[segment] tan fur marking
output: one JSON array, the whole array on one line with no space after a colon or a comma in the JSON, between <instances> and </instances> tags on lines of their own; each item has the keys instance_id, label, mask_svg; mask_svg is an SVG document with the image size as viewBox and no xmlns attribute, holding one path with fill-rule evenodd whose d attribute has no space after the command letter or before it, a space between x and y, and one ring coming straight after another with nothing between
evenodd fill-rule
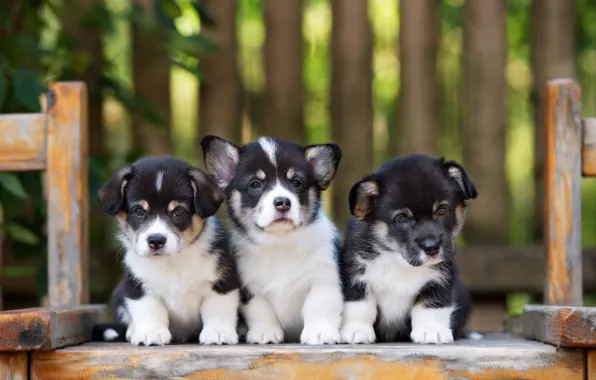
<instances>
[{"instance_id":1,"label":"tan fur marking","mask_svg":"<svg viewBox=\"0 0 596 380\"><path fill-rule=\"evenodd\" d=\"M287 172L286 177L287 175L287 178L291 180L294 177L295 171L293 168L290 168Z\"/></svg>"},{"instance_id":2,"label":"tan fur marking","mask_svg":"<svg viewBox=\"0 0 596 380\"><path fill-rule=\"evenodd\" d=\"M455 210L456 222L455 226L452 232L452 237L457 237L463 227L466 217L467 209L465 205L463 204L459 204L461 205L456 206Z\"/></svg>"},{"instance_id":3,"label":"tan fur marking","mask_svg":"<svg viewBox=\"0 0 596 380\"><path fill-rule=\"evenodd\" d=\"M359 220L363 220L370 211L371 211L372 207L371 197L379 194L378 186L374 181L365 182L360 185L358 191L357 197L357 201L353 211L354 216Z\"/></svg>"},{"instance_id":4,"label":"tan fur marking","mask_svg":"<svg viewBox=\"0 0 596 380\"><path fill-rule=\"evenodd\" d=\"M264 180L266 178L266 174L264 173L265 172L259 169L256 173L256 177L261 180Z\"/></svg>"},{"instance_id":5,"label":"tan fur marking","mask_svg":"<svg viewBox=\"0 0 596 380\"><path fill-rule=\"evenodd\" d=\"M177 207L179 206L179 202L174 200L175 201L171 201L168 205L168 210L169 212L173 212L176 208Z\"/></svg>"},{"instance_id":6,"label":"tan fur marking","mask_svg":"<svg viewBox=\"0 0 596 380\"><path fill-rule=\"evenodd\" d=\"M184 231L181 231L179 235L182 240L186 243L193 242L197 238L204 228L205 221L197 215L193 215L192 220L191 226Z\"/></svg>"},{"instance_id":7,"label":"tan fur marking","mask_svg":"<svg viewBox=\"0 0 596 380\"><path fill-rule=\"evenodd\" d=\"M135 205L139 205L146 211L150 210L149 209L149 204L148 202L144 200L141 200L137 202L136 201Z\"/></svg>"}]
</instances>

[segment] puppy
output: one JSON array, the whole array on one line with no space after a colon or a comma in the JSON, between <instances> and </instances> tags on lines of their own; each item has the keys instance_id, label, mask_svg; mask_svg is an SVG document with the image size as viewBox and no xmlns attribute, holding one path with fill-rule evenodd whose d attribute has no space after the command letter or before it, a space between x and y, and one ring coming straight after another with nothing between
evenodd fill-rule
<instances>
[{"instance_id":1,"label":"puppy","mask_svg":"<svg viewBox=\"0 0 596 380\"><path fill-rule=\"evenodd\" d=\"M260 344L299 341L304 344L332 344L341 341L339 332L343 305L338 265L338 234L334 225L326 216L321 206L321 192L327 189L335 175L341 158L341 149L333 144L303 146L287 141L264 137L240 147L215 136L207 136L201 141L206 167L225 191L230 222L231 242L243 288L241 313L247 326L246 342Z\"/></svg>"},{"instance_id":2,"label":"puppy","mask_svg":"<svg viewBox=\"0 0 596 380\"><path fill-rule=\"evenodd\" d=\"M410 340L416 343L448 343L461 335L469 313L469 301L467 293L459 277L455 259L454 241L463 226L466 212L466 200L477 197L476 188L463 168L456 162L424 155L409 155L389 161L354 185L349 194L350 211L355 217L349 222L344 247L341 254L341 270L345 302L341 334L345 343L371 343L376 340L385 342Z\"/></svg>"},{"instance_id":3,"label":"puppy","mask_svg":"<svg viewBox=\"0 0 596 380\"><path fill-rule=\"evenodd\" d=\"M163 345L173 342L183 343L198 337L200 344L234 344L238 342L237 324L240 295L238 275L223 227L214 215L223 201L223 193L207 173L180 160L168 157L147 157L121 169L99 190L98 199L102 210L115 217L119 223L119 238L124 248L124 276L112 295L113 314L115 325L100 325L95 327L94 340L123 340L121 335L125 330L126 340L135 345Z\"/></svg>"}]
</instances>

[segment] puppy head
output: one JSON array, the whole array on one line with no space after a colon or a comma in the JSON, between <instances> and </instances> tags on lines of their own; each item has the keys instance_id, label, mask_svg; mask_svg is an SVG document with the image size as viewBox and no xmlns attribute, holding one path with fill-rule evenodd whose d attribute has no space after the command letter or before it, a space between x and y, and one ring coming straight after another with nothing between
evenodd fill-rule
<instances>
[{"instance_id":1,"label":"puppy head","mask_svg":"<svg viewBox=\"0 0 596 380\"><path fill-rule=\"evenodd\" d=\"M279 139L264 137L240 147L215 136L206 136L201 142L206 168L213 175L220 187L225 188L231 220L241 231L258 233L262 232L271 233L288 232L313 222L317 217L320 206L321 192L327 188L334 177L341 159L341 151L337 145L327 144L303 146Z\"/></svg>"},{"instance_id":2,"label":"puppy head","mask_svg":"<svg viewBox=\"0 0 596 380\"><path fill-rule=\"evenodd\" d=\"M414 266L431 265L452 258L455 239L463 226L466 209L466 200L475 198L477 194L475 186L469 178L463 167L456 162L424 155L409 155L392 160L386 163L370 175L363 178L352 187L349 195L350 211L356 218L370 224L381 245L401 254L407 262Z\"/></svg>"},{"instance_id":3,"label":"puppy head","mask_svg":"<svg viewBox=\"0 0 596 380\"><path fill-rule=\"evenodd\" d=\"M98 194L98 200L101 208L104 212L117 218L121 232L120 237L124 244L140 256L174 255L198 239L203 229L205 219L214 214L223 200L223 193L214 181L203 171L175 158L165 157L147 157L120 169L103 185Z\"/></svg>"}]
</instances>

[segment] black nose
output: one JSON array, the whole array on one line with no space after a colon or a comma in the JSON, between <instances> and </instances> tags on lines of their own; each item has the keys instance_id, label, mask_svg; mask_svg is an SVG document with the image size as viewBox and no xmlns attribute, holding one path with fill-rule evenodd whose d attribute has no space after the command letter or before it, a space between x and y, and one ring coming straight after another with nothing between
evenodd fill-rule
<instances>
[{"instance_id":1,"label":"black nose","mask_svg":"<svg viewBox=\"0 0 596 380\"><path fill-rule=\"evenodd\" d=\"M165 235L159 234L153 234L149 236L148 235L147 241L150 248L155 249L159 249L163 247L166 243L167 239Z\"/></svg>"},{"instance_id":2,"label":"black nose","mask_svg":"<svg viewBox=\"0 0 596 380\"><path fill-rule=\"evenodd\" d=\"M441 236L437 237L427 237L420 239L416 239L419 246L424 252L427 256L434 256L438 254L440 250L441 244Z\"/></svg>"},{"instance_id":3,"label":"black nose","mask_svg":"<svg viewBox=\"0 0 596 380\"><path fill-rule=\"evenodd\" d=\"M291 206L291 200L285 197L278 197L274 199L274 204L275 208L279 211L284 212L289 210Z\"/></svg>"}]
</instances>

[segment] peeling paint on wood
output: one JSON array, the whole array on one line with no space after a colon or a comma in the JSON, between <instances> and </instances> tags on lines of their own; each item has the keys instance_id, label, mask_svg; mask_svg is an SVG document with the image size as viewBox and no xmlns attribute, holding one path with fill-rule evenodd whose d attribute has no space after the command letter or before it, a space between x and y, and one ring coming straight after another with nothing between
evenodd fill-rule
<instances>
[{"instance_id":1,"label":"peeling paint on wood","mask_svg":"<svg viewBox=\"0 0 596 380\"><path fill-rule=\"evenodd\" d=\"M545 287L545 303L553 305L582 305L581 221L581 160L582 140L580 112L581 108L580 86L571 79L550 80L546 86L547 103L546 112L546 157L544 177L545 195L544 199L545 211L545 237L547 264L547 279Z\"/></svg>"},{"instance_id":2,"label":"peeling paint on wood","mask_svg":"<svg viewBox=\"0 0 596 380\"><path fill-rule=\"evenodd\" d=\"M220 379L367 379L434 380L457 379L556 379L577 380L584 379L585 356L581 350L558 350L551 346L535 342L505 338L480 341L459 341L452 345L430 345L396 344L317 346L312 347L297 345L257 346L252 345L220 346L183 345L160 347L136 347L129 344L97 344L93 343L47 352L36 352L32 354L31 367L32 379L58 379L75 378L84 379L109 378L130 379L151 378Z\"/></svg>"},{"instance_id":3,"label":"peeling paint on wood","mask_svg":"<svg viewBox=\"0 0 596 380\"><path fill-rule=\"evenodd\" d=\"M91 338L93 325L106 320L108 308L104 305L87 305L68 309L48 307L33 308L7 311L0 313L0 352L38 350L48 350L89 341Z\"/></svg>"},{"instance_id":4,"label":"peeling paint on wood","mask_svg":"<svg viewBox=\"0 0 596 380\"><path fill-rule=\"evenodd\" d=\"M48 219L48 245L49 303L53 306L72 306L87 303L89 299L88 274L88 141L87 114L87 94L85 84L78 82L62 82L49 85L55 96L55 104L49 111L47 167Z\"/></svg>"},{"instance_id":5,"label":"peeling paint on wood","mask_svg":"<svg viewBox=\"0 0 596 380\"><path fill-rule=\"evenodd\" d=\"M27 171L44 170L46 166L46 133L47 115L43 114L5 114L0 116L0 171Z\"/></svg>"},{"instance_id":6,"label":"peeling paint on wood","mask_svg":"<svg viewBox=\"0 0 596 380\"><path fill-rule=\"evenodd\" d=\"M582 120L582 134L583 132L582 140L583 144L582 147L582 176L596 176L596 118L586 118Z\"/></svg>"},{"instance_id":7,"label":"peeling paint on wood","mask_svg":"<svg viewBox=\"0 0 596 380\"><path fill-rule=\"evenodd\" d=\"M28 380L28 357L27 353L0 353L0 380Z\"/></svg>"},{"instance_id":8,"label":"peeling paint on wood","mask_svg":"<svg viewBox=\"0 0 596 380\"><path fill-rule=\"evenodd\" d=\"M545 306L541 305L528 305L524 308L523 321L523 336L527 338L559 346L568 347L596 347L596 308L592 307Z\"/></svg>"}]
</instances>

